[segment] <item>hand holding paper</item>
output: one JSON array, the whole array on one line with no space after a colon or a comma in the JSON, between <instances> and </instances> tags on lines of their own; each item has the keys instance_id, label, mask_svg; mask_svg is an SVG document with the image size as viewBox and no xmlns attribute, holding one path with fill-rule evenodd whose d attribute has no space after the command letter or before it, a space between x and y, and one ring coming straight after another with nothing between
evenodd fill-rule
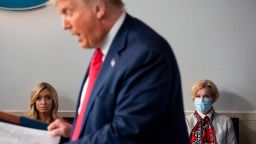
<instances>
[{"instance_id":1,"label":"hand holding paper","mask_svg":"<svg viewBox=\"0 0 256 144\"><path fill-rule=\"evenodd\" d=\"M0 143L7 144L58 144L60 140L60 137L55 137L51 136L49 132L47 130L47 124L44 123L36 120L29 119L25 117L21 117L10 114L3 112L0 111L0 134L1 140L0 138Z\"/></svg>"},{"instance_id":2,"label":"hand holding paper","mask_svg":"<svg viewBox=\"0 0 256 144\"><path fill-rule=\"evenodd\" d=\"M0 143L5 144L58 144L60 140L60 137L53 137L50 135L48 131L35 129L11 124L3 122L0 122L0 134L1 140L0 138Z\"/></svg>"}]
</instances>

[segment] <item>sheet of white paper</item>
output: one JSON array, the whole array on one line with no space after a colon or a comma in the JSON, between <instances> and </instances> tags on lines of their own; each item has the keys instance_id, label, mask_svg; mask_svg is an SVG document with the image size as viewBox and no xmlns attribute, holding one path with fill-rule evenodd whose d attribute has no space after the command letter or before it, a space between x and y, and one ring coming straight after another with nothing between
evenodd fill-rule
<instances>
[{"instance_id":1,"label":"sheet of white paper","mask_svg":"<svg viewBox=\"0 0 256 144\"><path fill-rule=\"evenodd\" d=\"M20 126L6 123L2 122L0 122L0 144L58 144L60 140L60 137L53 137L45 130L41 130L30 128Z\"/></svg>"}]
</instances>

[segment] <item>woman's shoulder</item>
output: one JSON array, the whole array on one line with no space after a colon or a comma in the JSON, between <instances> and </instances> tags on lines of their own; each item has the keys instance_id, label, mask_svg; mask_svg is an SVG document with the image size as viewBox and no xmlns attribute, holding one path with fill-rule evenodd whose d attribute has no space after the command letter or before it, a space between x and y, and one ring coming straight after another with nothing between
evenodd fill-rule
<instances>
[{"instance_id":1,"label":"woman's shoulder","mask_svg":"<svg viewBox=\"0 0 256 144\"><path fill-rule=\"evenodd\" d=\"M214 113L214 117L217 119L227 120L231 120L230 117L226 116L228 115L218 113Z\"/></svg>"},{"instance_id":2,"label":"woman's shoulder","mask_svg":"<svg viewBox=\"0 0 256 144\"><path fill-rule=\"evenodd\" d=\"M184 117L187 119L191 119L195 117L194 114L195 113L192 113L188 114Z\"/></svg>"},{"instance_id":3,"label":"woman's shoulder","mask_svg":"<svg viewBox=\"0 0 256 144\"><path fill-rule=\"evenodd\" d=\"M190 113L192 114L188 114L185 116L185 120L188 125L195 125L195 124L197 121L196 116L195 118L194 113Z\"/></svg>"},{"instance_id":4,"label":"woman's shoulder","mask_svg":"<svg viewBox=\"0 0 256 144\"><path fill-rule=\"evenodd\" d=\"M231 123L232 121L230 117L224 114L216 113L214 114L214 118L213 118L216 122L227 123Z\"/></svg>"}]
</instances>

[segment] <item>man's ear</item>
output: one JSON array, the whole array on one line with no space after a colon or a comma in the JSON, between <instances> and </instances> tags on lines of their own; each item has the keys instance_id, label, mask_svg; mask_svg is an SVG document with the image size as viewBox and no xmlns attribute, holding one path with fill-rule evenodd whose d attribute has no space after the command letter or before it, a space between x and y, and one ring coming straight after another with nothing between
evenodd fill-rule
<instances>
[{"instance_id":1,"label":"man's ear","mask_svg":"<svg viewBox=\"0 0 256 144\"><path fill-rule=\"evenodd\" d=\"M95 4L94 10L98 19L102 19L105 15L106 11L106 4L104 0L98 0L97 4Z\"/></svg>"}]
</instances>

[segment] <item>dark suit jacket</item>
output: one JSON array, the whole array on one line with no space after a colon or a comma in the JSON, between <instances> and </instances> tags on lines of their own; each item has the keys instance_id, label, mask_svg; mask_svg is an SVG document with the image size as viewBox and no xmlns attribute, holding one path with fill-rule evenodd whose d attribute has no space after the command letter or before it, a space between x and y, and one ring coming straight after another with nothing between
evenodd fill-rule
<instances>
[{"instance_id":1,"label":"dark suit jacket","mask_svg":"<svg viewBox=\"0 0 256 144\"><path fill-rule=\"evenodd\" d=\"M88 104L79 140L74 143L93 144L181 144L188 144L188 139L184 116L180 76L175 57L168 43L159 35L149 27L139 20L127 15L124 22L114 39L109 51L102 66L97 79ZM83 84L87 77L85 76Z\"/></svg>"}]
</instances>

